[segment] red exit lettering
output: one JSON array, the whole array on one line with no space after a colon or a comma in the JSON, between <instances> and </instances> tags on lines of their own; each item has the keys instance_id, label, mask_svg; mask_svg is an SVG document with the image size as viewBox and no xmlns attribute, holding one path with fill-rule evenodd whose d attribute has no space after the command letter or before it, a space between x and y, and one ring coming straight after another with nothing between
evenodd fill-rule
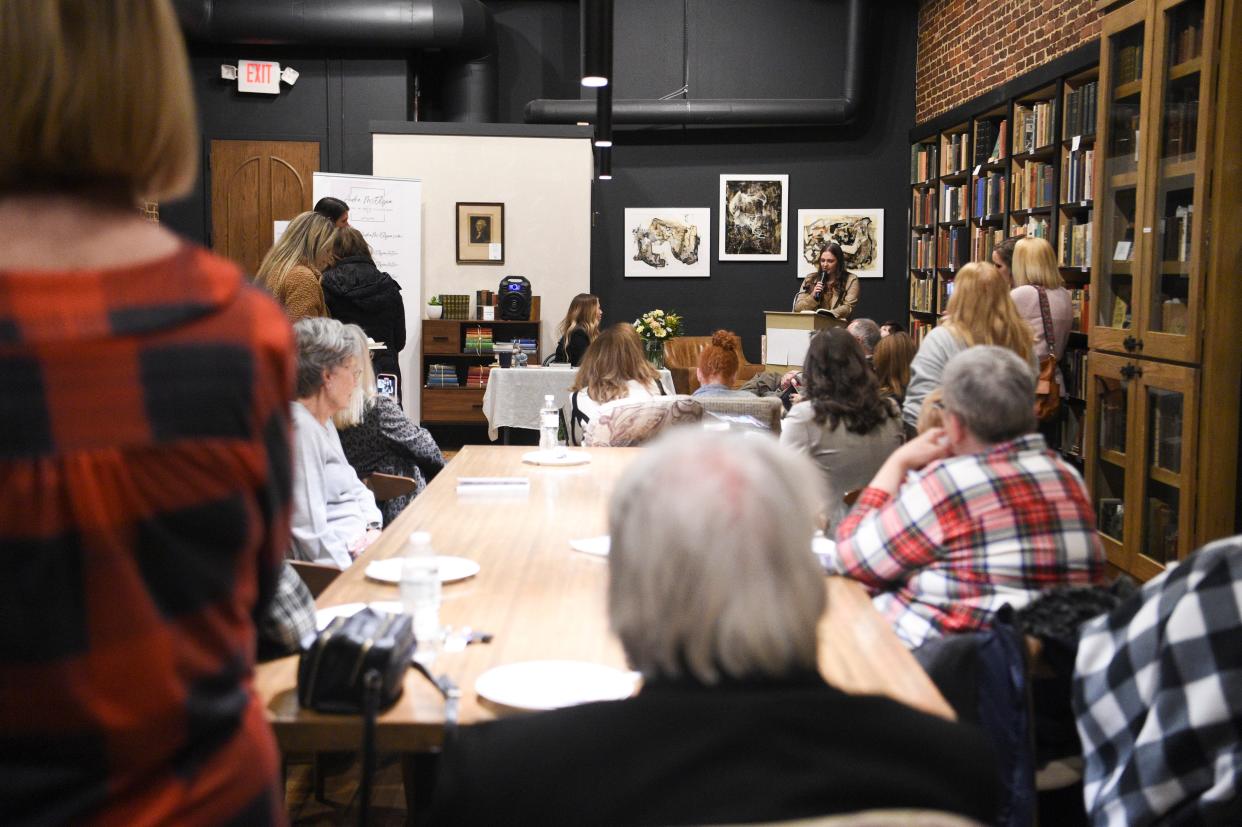
<instances>
[{"instance_id":1,"label":"red exit lettering","mask_svg":"<svg viewBox=\"0 0 1242 827\"><path fill-rule=\"evenodd\" d=\"M247 65L247 74L246 81L252 83L265 83L270 82L270 76L271 64L257 64L251 63Z\"/></svg>"}]
</instances>

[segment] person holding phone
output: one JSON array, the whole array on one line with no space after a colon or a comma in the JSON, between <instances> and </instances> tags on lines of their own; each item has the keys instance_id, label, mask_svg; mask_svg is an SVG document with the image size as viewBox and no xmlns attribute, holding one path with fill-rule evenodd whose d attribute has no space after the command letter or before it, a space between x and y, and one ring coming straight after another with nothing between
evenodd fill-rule
<instances>
[{"instance_id":1,"label":"person holding phone","mask_svg":"<svg viewBox=\"0 0 1242 827\"><path fill-rule=\"evenodd\" d=\"M792 308L794 312L825 310L841 321L849 321L852 317L859 298L860 287L858 277L846 270L844 254L840 246L834 242L828 242L820 251L817 270L807 275L794 299Z\"/></svg>"}]
</instances>

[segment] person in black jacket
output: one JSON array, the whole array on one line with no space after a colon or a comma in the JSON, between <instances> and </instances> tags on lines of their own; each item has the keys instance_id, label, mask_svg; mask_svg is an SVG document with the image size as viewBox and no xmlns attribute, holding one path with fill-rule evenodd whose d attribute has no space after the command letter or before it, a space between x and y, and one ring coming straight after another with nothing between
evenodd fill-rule
<instances>
[{"instance_id":1,"label":"person in black jacket","mask_svg":"<svg viewBox=\"0 0 1242 827\"><path fill-rule=\"evenodd\" d=\"M402 386L397 356L406 343L405 311L400 287L392 277L375 267L369 246L360 232L347 226L338 230L333 251L336 263L323 271L322 288L330 316L344 323L360 325L370 338L385 345L385 350L376 352L373 363L375 373L394 374L398 379L398 403L401 397Z\"/></svg>"},{"instance_id":2,"label":"person in black jacket","mask_svg":"<svg viewBox=\"0 0 1242 827\"><path fill-rule=\"evenodd\" d=\"M575 367L579 366L583 355L598 333L603 314L598 297L591 294L578 294L574 298L565 317L558 326L558 341L554 361L560 363L567 363Z\"/></svg>"},{"instance_id":3,"label":"person in black jacket","mask_svg":"<svg viewBox=\"0 0 1242 827\"><path fill-rule=\"evenodd\" d=\"M608 617L629 662L644 678L639 694L624 700L599 702L460 728L444 748L429 823L458 825L529 824L685 825L764 822L879 809L920 809L953 812L987 824L995 823L995 786L992 748L978 729L926 714L885 697L848 694L826 683L818 671L818 624L827 604L824 577L810 545L823 498L821 476L809 459L768 440L753 440L736 433L674 430L635 459L615 487L610 502Z\"/></svg>"}]
</instances>

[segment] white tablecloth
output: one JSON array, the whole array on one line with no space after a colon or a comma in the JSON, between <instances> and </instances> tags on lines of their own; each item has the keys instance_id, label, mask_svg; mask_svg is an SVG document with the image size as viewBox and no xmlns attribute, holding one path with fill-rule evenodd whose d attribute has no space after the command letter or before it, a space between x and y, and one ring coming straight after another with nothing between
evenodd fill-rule
<instances>
[{"instance_id":1,"label":"white tablecloth","mask_svg":"<svg viewBox=\"0 0 1242 827\"><path fill-rule=\"evenodd\" d=\"M527 367L506 369L492 368L483 399L483 412L488 421L488 436L493 441L497 440L499 427L512 427L539 430L539 414L545 395L553 395L558 409L568 408L570 390L577 368ZM667 393L674 393L671 373L663 368L660 372L660 381Z\"/></svg>"}]
</instances>

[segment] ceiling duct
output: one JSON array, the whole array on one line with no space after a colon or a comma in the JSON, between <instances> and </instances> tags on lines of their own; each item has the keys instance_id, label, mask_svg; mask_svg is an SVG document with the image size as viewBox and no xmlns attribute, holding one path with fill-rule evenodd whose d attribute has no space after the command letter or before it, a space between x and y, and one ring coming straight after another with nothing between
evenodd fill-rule
<instances>
[{"instance_id":1,"label":"ceiling duct","mask_svg":"<svg viewBox=\"0 0 1242 827\"><path fill-rule=\"evenodd\" d=\"M823 124L846 124L854 118L860 107L863 54L865 0L847 0L847 11L844 29L844 82L841 96L829 98L790 99L760 98L684 99L659 100L612 98L612 124L714 125L751 126L758 125ZM572 123L591 120L596 106L595 100L539 99L528 102L525 111L525 121L532 123Z\"/></svg>"},{"instance_id":2,"label":"ceiling duct","mask_svg":"<svg viewBox=\"0 0 1242 827\"><path fill-rule=\"evenodd\" d=\"M258 45L281 45L381 49L440 50L446 54L444 100L446 120L461 122L496 122L498 109L496 37L492 13L478 0L172 0L183 30L190 40L215 44Z\"/></svg>"}]
</instances>

